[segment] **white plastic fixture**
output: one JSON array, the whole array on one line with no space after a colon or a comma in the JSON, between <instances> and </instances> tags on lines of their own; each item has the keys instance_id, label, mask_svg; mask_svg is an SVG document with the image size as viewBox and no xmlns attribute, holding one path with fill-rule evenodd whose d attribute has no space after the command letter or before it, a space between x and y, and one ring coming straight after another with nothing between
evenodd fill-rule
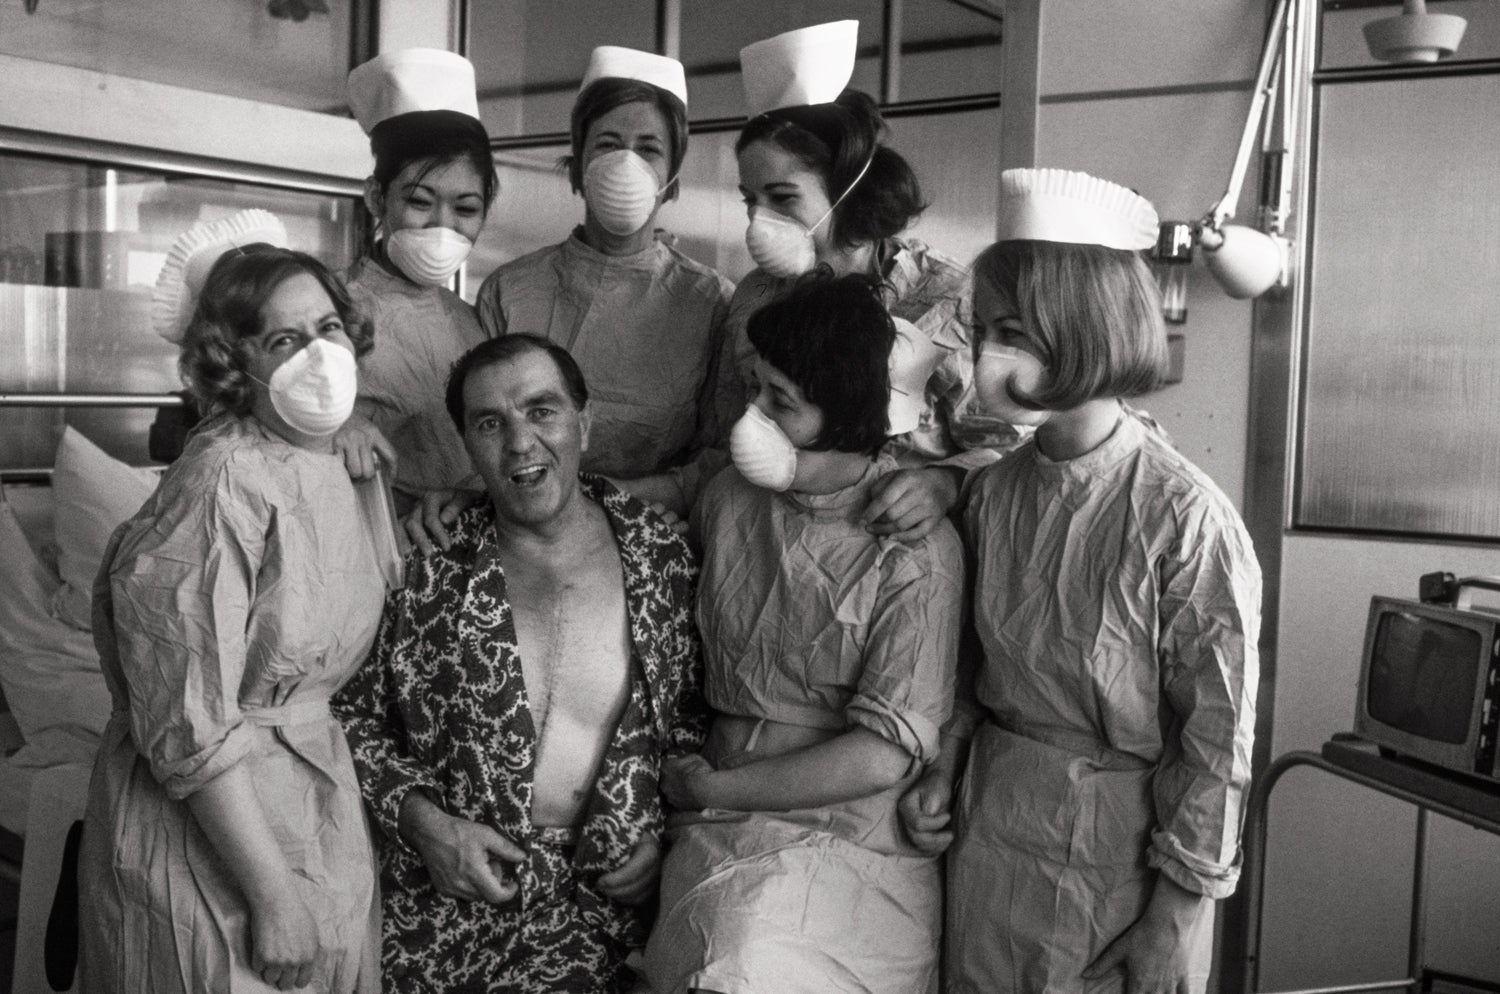
<instances>
[{"instance_id":1,"label":"white plastic fixture","mask_svg":"<svg viewBox=\"0 0 1500 994\"><path fill-rule=\"evenodd\" d=\"M1399 63L1431 63L1452 56L1459 46L1466 27L1465 19L1456 15L1427 13L1425 0L1404 0L1402 14L1369 22L1363 29L1367 44L1372 56L1377 60Z\"/></svg>"}]
</instances>

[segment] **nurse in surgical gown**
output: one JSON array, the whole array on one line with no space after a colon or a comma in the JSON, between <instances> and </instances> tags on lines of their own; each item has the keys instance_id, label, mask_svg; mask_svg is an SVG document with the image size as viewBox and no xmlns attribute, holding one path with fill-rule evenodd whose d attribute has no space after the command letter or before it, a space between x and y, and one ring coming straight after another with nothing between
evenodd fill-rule
<instances>
[{"instance_id":1,"label":"nurse in surgical gown","mask_svg":"<svg viewBox=\"0 0 1500 994\"><path fill-rule=\"evenodd\" d=\"M351 106L370 139L376 167L366 183L365 202L377 225L377 241L345 274L350 296L374 327L381 346L361 361L358 411L339 438L340 447L362 454L350 459L350 470L361 476L369 470L368 455L389 440L397 461L393 483L398 510L404 513L426 492L478 481L443 400L451 364L486 337L473 308L448 287L480 235L498 188L486 132L478 117L472 64L457 54L427 49L406 49L384 54L351 71L348 86ZM377 444L367 432L371 424L384 436Z\"/></svg>"},{"instance_id":2,"label":"nurse in surgical gown","mask_svg":"<svg viewBox=\"0 0 1500 994\"><path fill-rule=\"evenodd\" d=\"M1024 230L986 251L975 264L976 378L980 400L992 414L1039 426L1032 440L977 476L964 520L975 569L974 616L984 655L974 692L981 714L958 799L957 839L949 856L948 989L955 994L1058 994L1129 989L1203 991L1210 970L1214 900L1232 894L1240 867L1239 835L1249 776L1257 671L1260 574L1246 530L1226 495L1118 398L1154 389L1165 363L1156 283L1138 253L1156 237L1155 211L1129 190L1062 170L1011 170L1002 176L1002 230Z\"/></svg>"},{"instance_id":3,"label":"nurse in surgical gown","mask_svg":"<svg viewBox=\"0 0 1500 994\"><path fill-rule=\"evenodd\" d=\"M737 425L733 438L734 466L711 480L694 512L705 546L697 612L705 649L705 691L717 715L702 756L666 768L663 790L683 813L669 823L670 847L662 870L661 913L646 952L646 975L658 994L694 989L721 992L936 994L942 913L939 863L911 848L898 823L896 802L913 777L937 755L940 728L950 714L963 569L956 531L945 520L923 539L902 544L870 534L859 520L876 482L895 465L888 457L867 455L884 442L889 389L885 365L893 328L874 291L855 276L798 289L752 318L760 390L746 420L776 426L797 449L795 478L776 481ZM878 391L828 388L831 380L880 385ZM822 393L826 406L809 422L807 396ZM777 364L802 371L795 382ZM827 325L810 329L807 314Z\"/></svg>"},{"instance_id":4,"label":"nurse in surgical gown","mask_svg":"<svg viewBox=\"0 0 1500 994\"><path fill-rule=\"evenodd\" d=\"M300 986L331 994L378 991L378 908L372 851L350 750L327 701L362 663L376 633L384 589L366 520L342 460L316 439L290 428L268 401L266 385L280 364L314 348L365 349L369 342L332 275L309 257L260 246L222 257L208 278L205 298L225 291L239 312L198 310L210 316L190 329L184 364L200 403L216 410L197 429L150 499L112 538L94 593L94 633L114 705L94 768L79 863L81 984L89 992L261 992ZM290 286L312 301L295 323L267 319ZM259 286L270 286L249 344L234 326ZM280 950L305 965L297 969L276 967Z\"/></svg>"},{"instance_id":5,"label":"nurse in surgical gown","mask_svg":"<svg viewBox=\"0 0 1500 994\"><path fill-rule=\"evenodd\" d=\"M654 489L635 493L683 511L702 474L723 467L723 458L700 465L697 456L719 433L712 421L713 361L718 354L733 284L654 235L654 222L661 203L676 196L687 143L686 88L681 63L666 57L613 46L595 48L572 114L569 176L574 191L584 194L585 220L563 243L519 257L488 276L476 298L480 319L489 336L521 332L541 334L569 350L586 376L593 418L583 470L626 480L662 473Z\"/></svg>"}]
</instances>

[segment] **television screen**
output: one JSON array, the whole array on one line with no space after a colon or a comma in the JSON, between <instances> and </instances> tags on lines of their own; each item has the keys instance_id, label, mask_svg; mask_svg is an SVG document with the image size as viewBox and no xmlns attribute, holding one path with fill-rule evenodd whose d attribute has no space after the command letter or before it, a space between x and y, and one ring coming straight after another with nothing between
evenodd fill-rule
<instances>
[{"instance_id":1,"label":"television screen","mask_svg":"<svg viewBox=\"0 0 1500 994\"><path fill-rule=\"evenodd\" d=\"M1473 708L1473 697L1482 657L1480 634L1472 629L1407 613L1393 611L1380 617L1369 671L1366 703L1370 716L1388 726L1422 738L1457 745L1467 742Z\"/></svg>"}]
</instances>

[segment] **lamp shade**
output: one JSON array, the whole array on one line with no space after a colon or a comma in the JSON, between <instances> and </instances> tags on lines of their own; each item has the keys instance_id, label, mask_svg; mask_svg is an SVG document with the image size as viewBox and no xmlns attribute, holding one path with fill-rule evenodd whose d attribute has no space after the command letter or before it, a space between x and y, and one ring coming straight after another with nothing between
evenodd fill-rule
<instances>
[{"instance_id":1,"label":"lamp shade","mask_svg":"<svg viewBox=\"0 0 1500 994\"><path fill-rule=\"evenodd\" d=\"M1214 246L1206 230L1201 241L1206 266L1216 281L1231 298L1248 299L1262 295L1279 281L1285 268L1286 253L1282 242L1256 229L1240 225L1226 224L1216 233L1222 240Z\"/></svg>"}]
</instances>

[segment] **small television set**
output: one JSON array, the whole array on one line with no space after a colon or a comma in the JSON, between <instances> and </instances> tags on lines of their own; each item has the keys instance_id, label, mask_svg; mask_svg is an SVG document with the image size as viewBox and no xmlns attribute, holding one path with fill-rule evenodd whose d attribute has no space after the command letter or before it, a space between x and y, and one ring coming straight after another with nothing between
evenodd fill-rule
<instances>
[{"instance_id":1,"label":"small television set","mask_svg":"<svg viewBox=\"0 0 1500 994\"><path fill-rule=\"evenodd\" d=\"M1496 750L1500 721L1500 611L1471 606L1472 586L1500 588L1500 582L1479 577L1457 582L1449 578L1445 594L1432 600L1408 600L1383 596L1372 597L1366 632L1354 732L1389 752L1493 783L1500 781Z\"/></svg>"}]
</instances>

